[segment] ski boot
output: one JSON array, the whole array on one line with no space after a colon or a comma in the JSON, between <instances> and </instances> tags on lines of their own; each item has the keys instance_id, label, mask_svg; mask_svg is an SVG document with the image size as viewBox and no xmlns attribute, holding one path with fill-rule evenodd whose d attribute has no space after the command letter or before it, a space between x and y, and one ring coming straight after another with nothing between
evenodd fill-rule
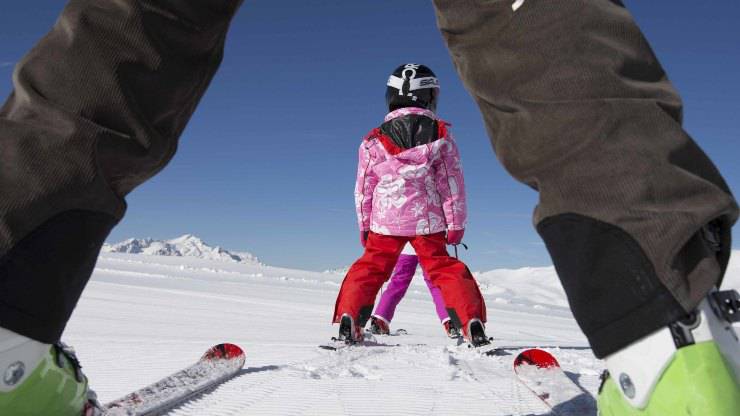
<instances>
[{"instance_id":1,"label":"ski boot","mask_svg":"<svg viewBox=\"0 0 740 416\"><path fill-rule=\"evenodd\" d=\"M373 316L371 319L370 333L377 335L389 335L390 333L389 325L382 317Z\"/></svg>"},{"instance_id":2,"label":"ski boot","mask_svg":"<svg viewBox=\"0 0 740 416\"><path fill-rule=\"evenodd\" d=\"M486 336L485 332L485 328L482 322L479 319L475 318L470 320L464 328L463 333L464 339L468 342L471 347L477 348L486 346L492 343L490 339Z\"/></svg>"},{"instance_id":3,"label":"ski boot","mask_svg":"<svg viewBox=\"0 0 740 416\"><path fill-rule=\"evenodd\" d=\"M359 325L355 324L355 320L348 314L343 314L340 320L339 333L338 337L334 340L350 345L362 342L364 338L363 332Z\"/></svg>"},{"instance_id":4,"label":"ski boot","mask_svg":"<svg viewBox=\"0 0 740 416\"><path fill-rule=\"evenodd\" d=\"M72 349L62 343L52 345L39 342L0 327L0 415L27 416L49 415L60 416L97 416L103 413L93 391L88 389L88 380L81 371L79 363Z\"/></svg>"},{"instance_id":5,"label":"ski boot","mask_svg":"<svg viewBox=\"0 0 740 416\"><path fill-rule=\"evenodd\" d=\"M684 318L639 340L625 348L605 358L607 370L602 377L602 381L597 400L600 416L683 416L690 415L713 416L737 416L740 412L740 343L731 323L740 321L740 297L735 290L712 293L702 301L696 310Z\"/></svg>"},{"instance_id":6,"label":"ski boot","mask_svg":"<svg viewBox=\"0 0 740 416\"><path fill-rule=\"evenodd\" d=\"M443 325L445 332L449 338L453 339L457 339L461 337L460 331L452 322L449 318L443 322Z\"/></svg>"}]
</instances>

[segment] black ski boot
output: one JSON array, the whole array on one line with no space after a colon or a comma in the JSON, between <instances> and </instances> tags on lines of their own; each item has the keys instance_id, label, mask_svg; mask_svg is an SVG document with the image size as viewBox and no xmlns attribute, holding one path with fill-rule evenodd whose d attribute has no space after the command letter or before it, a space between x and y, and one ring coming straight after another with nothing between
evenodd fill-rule
<instances>
[{"instance_id":1,"label":"black ski boot","mask_svg":"<svg viewBox=\"0 0 740 416\"><path fill-rule=\"evenodd\" d=\"M476 348L488 345L491 343L491 339L486 336L484 326L482 322L478 319L471 319L468 323L464 331L464 338L472 347Z\"/></svg>"},{"instance_id":2,"label":"black ski boot","mask_svg":"<svg viewBox=\"0 0 740 416\"><path fill-rule=\"evenodd\" d=\"M354 319L348 314L343 314L340 321L339 334L336 340L343 342L348 345L356 344L363 341L363 331L359 326L355 324Z\"/></svg>"}]
</instances>

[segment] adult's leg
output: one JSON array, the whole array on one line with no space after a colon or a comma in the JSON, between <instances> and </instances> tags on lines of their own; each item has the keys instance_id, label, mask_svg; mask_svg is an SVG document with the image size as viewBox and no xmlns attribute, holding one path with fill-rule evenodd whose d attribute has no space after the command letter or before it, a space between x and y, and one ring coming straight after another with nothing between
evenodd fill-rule
<instances>
[{"instance_id":1,"label":"adult's leg","mask_svg":"<svg viewBox=\"0 0 740 416\"><path fill-rule=\"evenodd\" d=\"M440 321L444 322L449 319L449 315L446 309L445 303L440 289L432 283L428 273L425 271L423 271L424 280L431 294L435 309Z\"/></svg>"},{"instance_id":2,"label":"adult's leg","mask_svg":"<svg viewBox=\"0 0 740 416\"><path fill-rule=\"evenodd\" d=\"M383 293L374 311L373 315L381 318L389 324L392 320L397 306L404 297L413 278L418 264L418 257L414 255L401 254L391 276L390 281L386 289Z\"/></svg>"},{"instance_id":3,"label":"adult's leg","mask_svg":"<svg viewBox=\"0 0 740 416\"><path fill-rule=\"evenodd\" d=\"M478 104L498 158L513 176L540 192L533 220L551 255L574 314L598 358L603 357L676 320L692 310L722 279L730 254L730 229L739 214L737 204L715 166L682 128L682 102L629 12L619 0L524 0L434 0L437 21L460 77Z\"/></svg>"},{"instance_id":4,"label":"adult's leg","mask_svg":"<svg viewBox=\"0 0 740 416\"><path fill-rule=\"evenodd\" d=\"M220 63L228 25L242 0L179 1L175 0L70 0L52 30L24 57L14 71L14 91L0 111L0 326L45 343L57 342L93 269L100 247L111 229L124 216L126 194L162 169L174 154L178 138Z\"/></svg>"},{"instance_id":5,"label":"adult's leg","mask_svg":"<svg viewBox=\"0 0 740 416\"><path fill-rule=\"evenodd\" d=\"M450 317L458 328L464 328L470 319L476 318L486 322L486 312L485 303L475 280L465 264L448 254L446 250L446 241L444 232L435 234L416 236L410 241L420 260L422 269L428 274L433 285L439 287L442 293L446 308L449 313Z\"/></svg>"},{"instance_id":6,"label":"adult's leg","mask_svg":"<svg viewBox=\"0 0 740 416\"><path fill-rule=\"evenodd\" d=\"M370 232L366 244L364 253L350 268L344 279L336 300L333 318L333 323L339 323L343 314L349 314L357 325L363 327L370 317L376 296L383 284L390 276L402 250L409 238L383 235Z\"/></svg>"}]
</instances>

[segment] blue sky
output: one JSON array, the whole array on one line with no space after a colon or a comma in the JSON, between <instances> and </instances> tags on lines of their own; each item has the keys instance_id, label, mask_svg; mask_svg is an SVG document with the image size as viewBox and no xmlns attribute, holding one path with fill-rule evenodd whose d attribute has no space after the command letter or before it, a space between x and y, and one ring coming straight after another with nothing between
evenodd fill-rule
<instances>
[{"instance_id":1,"label":"blue sky","mask_svg":"<svg viewBox=\"0 0 740 416\"><path fill-rule=\"evenodd\" d=\"M129 213L111 235L110 242L130 237L170 238L192 232L212 244L252 252L269 264L318 270L347 265L360 255L352 196L357 147L362 136L379 123L384 114L384 85L389 71L402 62L419 62L432 67L442 82L439 115L452 123L463 156L470 210L469 224L465 240L471 248L461 256L474 270L551 264L546 251L530 222L537 194L510 178L495 159L476 107L458 80L436 27L431 2L418 0L327 1L311 0L291 2L250 0L242 7L231 29L224 62L180 142L179 151L167 169L129 196ZM717 0L709 2L626 1L685 101L685 127L716 163L736 194L740 188L740 81L740 25L740 3L735 0ZM63 4L57 0L36 0L4 4L0 19L0 96L10 93L12 66L52 25Z\"/></svg>"}]
</instances>

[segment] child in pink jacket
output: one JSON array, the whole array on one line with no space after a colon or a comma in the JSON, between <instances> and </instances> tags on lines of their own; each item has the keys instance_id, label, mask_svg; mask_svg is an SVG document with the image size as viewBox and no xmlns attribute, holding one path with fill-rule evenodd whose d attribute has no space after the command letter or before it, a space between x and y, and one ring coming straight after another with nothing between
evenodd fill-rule
<instances>
[{"instance_id":1,"label":"child in pink jacket","mask_svg":"<svg viewBox=\"0 0 740 416\"><path fill-rule=\"evenodd\" d=\"M471 344L477 346L488 342L484 332L485 304L473 276L464 264L447 253L446 244L459 244L463 236L467 214L464 182L458 148L448 129L448 124L437 117L435 112L439 86L437 78L430 69L422 65L406 64L397 68L388 80L386 94L389 111L380 127L373 129L363 140L360 146L355 196L361 242L365 248L364 255L352 265L344 280L336 302L333 322L340 323L339 339L351 344L362 340L362 328L369 319L377 293L392 271L404 246L410 243L434 286L440 289L450 318Z\"/></svg>"}]
</instances>

